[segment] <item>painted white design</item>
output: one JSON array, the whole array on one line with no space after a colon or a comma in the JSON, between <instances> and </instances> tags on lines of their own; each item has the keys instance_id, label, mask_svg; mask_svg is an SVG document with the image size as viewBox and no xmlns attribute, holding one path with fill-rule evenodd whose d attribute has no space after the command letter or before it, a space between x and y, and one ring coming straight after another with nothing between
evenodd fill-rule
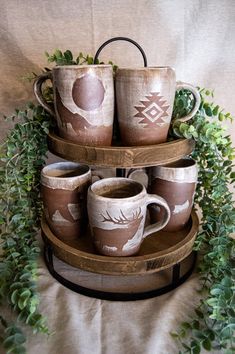
<instances>
[{"instance_id":1,"label":"painted white design","mask_svg":"<svg viewBox=\"0 0 235 354\"><path fill-rule=\"evenodd\" d=\"M69 203L68 205L68 209L70 213L74 220L78 220L80 217L80 213L77 202L76 204L73 204Z\"/></svg>"},{"instance_id":2,"label":"painted white design","mask_svg":"<svg viewBox=\"0 0 235 354\"><path fill-rule=\"evenodd\" d=\"M113 247L105 245L104 244L102 248L105 252L106 251L114 252L118 250L118 248L113 246Z\"/></svg>"},{"instance_id":3,"label":"painted white design","mask_svg":"<svg viewBox=\"0 0 235 354\"><path fill-rule=\"evenodd\" d=\"M56 210L52 217L52 221L58 224L59 223L63 224L67 223L66 224L70 223L70 221L65 219L60 213L59 210Z\"/></svg>"},{"instance_id":4,"label":"painted white design","mask_svg":"<svg viewBox=\"0 0 235 354\"><path fill-rule=\"evenodd\" d=\"M153 92L148 95L145 96L144 100L141 100L141 106L137 106L133 107L139 112L133 117L140 118L142 118L137 122L141 125L145 127L149 127L153 126L154 127L157 125L161 126L164 125L170 121L170 117L168 113L169 106L163 96L161 96L159 92Z\"/></svg>"},{"instance_id":5,"label":"painted white design","mask_svg":"<svg viewBox=\"0 0 235 354\"><path fill-rule=\"evenodd\" d=\"M164 112L162 108L160 107L154 102L142 112L144 114L146 118L153 122L154 122L160 118L160 117Z\"/></svg>"},{"instance_id":6,"label":"painted white design","mask_svg":"<svg viewBox=\"0 0 235 354\"><path fill-rule=\"evenodd\" d=\"M180 205L175 205L175 207L172 213L175 214L176 214L180 213L189 208L189 202L187 199L187 201Z\"/></svg>"},{"instance_id":7,"label":"painted white design","mask_svg":"<svg viewBox=\"0 0 235 354\"><path fill-rule=\"evenodd\" d=\"M134 235L132 239L128 240L126 244L124 244L123 248L122 246L122 251L128 251L132 249L133 248L134 248L139 245L142 239L142 227L141 229L137 231L135 235Z\"/></svg>"}]
</instances>

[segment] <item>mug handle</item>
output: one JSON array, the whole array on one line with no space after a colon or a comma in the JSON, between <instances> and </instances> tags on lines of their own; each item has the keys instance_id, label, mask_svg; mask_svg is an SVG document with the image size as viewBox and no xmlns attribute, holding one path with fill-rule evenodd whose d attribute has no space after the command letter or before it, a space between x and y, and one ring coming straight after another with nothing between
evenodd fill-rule
<instances>
[{"instance_id":1,"label":"mug handle","mask_svg":"<svg viewBox=\"0 0 235 354\"><path fill-rule=\"evenodd\" d=\"M174 121L185 122L192 118L197 112L199 108L201 101L201 97L199 92L197 88L196 88L192 85L188 83L183 83L185 82L178 81L176 84L176 91L184 89L191 91L192 95L193 94L195 101L194 106L191 112L187 115L183 117L179 118L178 118Z\"/></svg>"},{"instance_id":2,"label":"mug handle","mask_svg":"<svg viewBox=\"0 0 235 354\"><path fill-rule=\"evenodd\" d=\"M106 177L104 177L104 176L96 171L92 171L91 169L91 178L92 178L96 177L100 180ZM93 184L95 181L93 183L93 179L92 182Z\"/></svg>"},{"instance_id":3,"label":"mug handle","mask_svg":"<svg viewBox=\"0 0 235 354\"><path fill-rule=\"evenodd\" d=\"M142 174L145 179L146 180L142 182L142 181L139 183L143 184L146 189L147 189L148 183L148 175L146 171L146 168L131 168L127 173L127 178L129 178L135 181L139 182L138 179L135 179L135 173L142 172Z\"/></svg>"},{"instance_id":4,"label":"mug handle","mask_svg":"<svg viewBox=\"0 0 235 354\"><path fill-rule=\"evenodd\" d=\"M153 203L159 205L165 209L163 220L147 226L144 229L143 238L147 237L149 235L160 230L166 226L169 221L170 217L170 210L168 205L166 201L161 197L157 195L153 194L147 194L147 197L146 206Z\"/></svg>"},{"instance_id":5,"label":"mug handle","mask_svg":"<svg viewBox=\"0 0 235 354\"><path fill-rule=\"evenodd\" d=\"M44 81L48 80L48 79L52 81L52 74L51 72L47 72L37 77L34 83L33 87L36 98L43 108L50 114L55 117L55 112L52 107L48 104L43 96L42 91L42 85Z\"/></svg>"}]
</instances>

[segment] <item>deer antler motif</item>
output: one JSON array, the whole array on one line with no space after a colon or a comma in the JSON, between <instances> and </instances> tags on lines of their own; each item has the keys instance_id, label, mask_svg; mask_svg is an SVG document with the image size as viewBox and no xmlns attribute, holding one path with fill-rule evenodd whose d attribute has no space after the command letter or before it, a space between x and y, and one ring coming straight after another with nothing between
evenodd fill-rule
<instances>
[{"instance_id":1,"label":"deer antler motif","mask_svg":"<svg viewBox=\"0 0 235 354\"><path fill-rule=\"evenodd\" d=\"M131 219L129 219L123 214L122 210L120 210L120 214L119 218L113 217L112 218L108 211L106 211L107 216L106 216L102 214L101 215L103 218L102 222L113 222L111 223L122 225L127 224L134 221L135 220L139 219L141 212L141 208L139 208L134 214L134 211Z\"/></svg>"}]
</instances>

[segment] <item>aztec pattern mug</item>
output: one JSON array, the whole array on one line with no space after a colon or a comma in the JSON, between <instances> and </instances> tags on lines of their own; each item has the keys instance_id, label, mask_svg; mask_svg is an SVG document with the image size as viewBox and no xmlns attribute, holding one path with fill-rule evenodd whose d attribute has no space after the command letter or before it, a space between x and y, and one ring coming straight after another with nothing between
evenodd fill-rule
<instances>
[{"instance_id":1,"label":"aztec pattern mug","mask_svg":"<svg viewBox=\"0 0 235 354\"><path fill-rule=\"evenodd\" d=\"M183 121L187 121L195 115L200 105L200 94L196 88L189 84L180 82L176 82L176 76L173 68L167 66L165 67L120 68L117 69L115 81L116 96L117 114L120 129L121 139L124 145L133 146L157 144L166 142L172 115L174 99L176 90L185 89L191 91L195 99L195 105L191 112L178 120Z\"/></svg>"}]
</instances>

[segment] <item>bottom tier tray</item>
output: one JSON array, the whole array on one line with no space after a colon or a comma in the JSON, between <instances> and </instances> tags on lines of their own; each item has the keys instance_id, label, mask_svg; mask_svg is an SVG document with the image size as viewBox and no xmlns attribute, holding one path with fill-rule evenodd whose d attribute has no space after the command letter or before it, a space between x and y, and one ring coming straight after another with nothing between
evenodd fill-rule
<instances>
[{"instance_id":1,"label":"bottom tier tray","mask_svg":"<svg viewBox=\"0 0 235 354\"><path fill-rule=\"evenodd\" d=\"M166 232L160 231L151 235L144 240L137 255L129 257L109 257L96 254L92 244L91 237L89 233L68 244L58 239L51 231L43 217L42 221L42 234L44 241L52 247L54 255L66 263L73 266L86 271L100 274L119 275L137 275L154 273L170 267L184 259L191 253L199 225L198 218L194 210L187 225L184 229L177 232Z\"/></svg>"},{"instance_id":2,"label":"bottom tier tray","mask_svg":"<svg viewBox=\"0 0 235 354\"><path fill-rule=\"evenodd\" d=\"M96 254L91 242L91 237L88 233L71 244L67 244L58 239L50 230L44 218L42 220L42 234L45 244L45 261L49 271L55 279L68 288L76 292L84 295L101 299L123 301L144 299L161 295L175 288L184 282L191 274L193 270L196 258L196 254L192 251L193 245L199 226L198 217L193 210L188 224L182 231L173 233L159 232L145 239L138 254L131 257L107 257Z\"/></svg>"}]
</instances>

